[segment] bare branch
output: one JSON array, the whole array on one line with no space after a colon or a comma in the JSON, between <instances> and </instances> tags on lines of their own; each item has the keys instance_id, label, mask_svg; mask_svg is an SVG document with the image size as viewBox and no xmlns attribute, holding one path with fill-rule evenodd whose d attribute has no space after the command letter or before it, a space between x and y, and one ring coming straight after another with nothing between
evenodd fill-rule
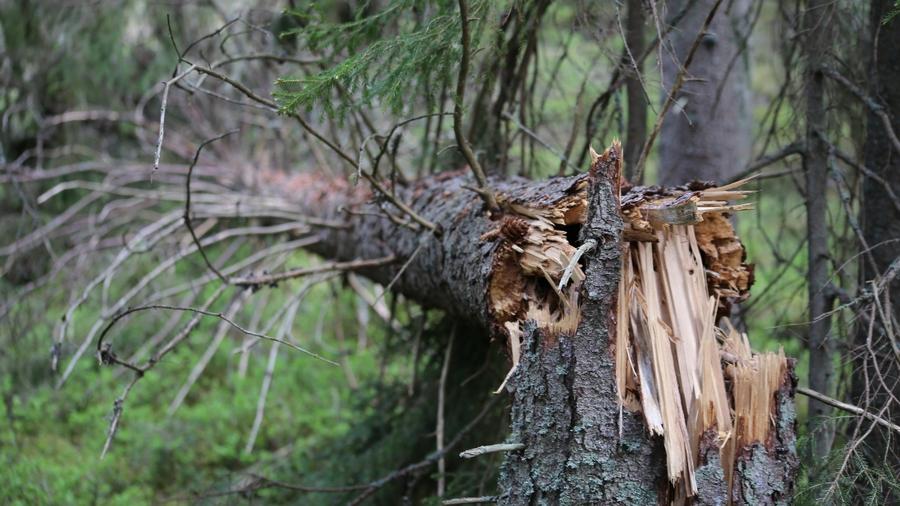
<instances>
[{"instance_id":1,"label":"bare branch","mask_svg":"<svg viewBox=\"0 0 900 506\"><path fill-rule=\"evenodd\" d=\"M299 65L314 65L322 62L322 59L301 59L288 56L274 54L263 53L259 54L253 54L234 56L215 63L210 67L215 68L233 63L239 61L256 60L273 61L277 63L291 63Z\"/></svg>"},{"instance_id":2,"label":"bare branch","mask_svg":"<svg viewBox=\"0 0 900 506\"><path fill-rule=\"evenodd\" d=\"M454 326L450 333L449 341L446 346L443 363L440 374L438 396L436 438L436 452L443 452L444 442L445 421L444 417L445 411L446 385L452 353L453 346L456 335L456 327ZM446 465L445 456L442 454L437 463L438 470L437 487L437 497L443 497L446 485Z\"/></svg>"},{"instance_id":3,"label":"bare branch","mask_svg":"<svg viewBox=\"0 0 900 506\"><path fill-rule=\"evenodd\" d=\"M145 368L138 368L126 362L118 360L107 345L101 354L102 360L121 364L135 372L131 380L126 386L121 396L115 400L112 416L106 439L100 456L101 460L105 457L117 432L118 424L123 413L125 400L134 386L143 376L145 372L153 368L167 351L173 348L170 347L156 355L152 361ZM175 339L182 340L199 324L200 317L198 313L192 320L173 341L172 347L174 347ZM206 310L224 293L226 285L221 285L204 303L201 309Z\"/></svg>"},{"instance_id":4,"label":"bare branch","mask_svg":"<svg viewBox=\"0 0 900 506\"><path fill-rule=\"evenodd\" d=\"M252 452L257 437L263 420L267 396L271 385L278 354L280 343L274 342L271 346L266 368L257 404L257 408L254 419L248 439L243 452L248 454ZM298 300L291 304L279 330L277 337L282 340L288 332L294 321L300 301Z\"/></svg>"},{"instance_id":5,"label":"bare branch","mask_svg":"<svg viewBox=\"0 0 900 506\"><path fill-rule=\"evenodd\" d=\"M455 105L453 115L453 127L457 145L463 154L473 173L478 184L478 192L490 210L498 209L496 198L492 190L488 187L485 173L463 132L463 126L462 109L464 105L465 90L470 56L470 46L468 8L466 0L458 0L461 24L462 52L456 90Z\"/></svg>"},{"instance_id":6,"label":"bare branch","mask_svg":"<svg viewBox=\"0 0 900 506\"><path fill-rule=\"evenodd\" d=\"M838 82L859 99L880 119L895 149L900 156L900 140L893 128L890 116L884 107L874 99L865 94L863 90L858 87L832 67L826 65L820 68L823 74Z\"/></svg>"},{"instance_id":7,"label":"bare branch","mask_svg":"<svg viewBox=\"0 0 900 506\"><path fill-rule=\"evenodd\" d=\"M188 168L185 180L185 207L183 217L184 222L203 260L207 266L222 282L227 284L229 281L210 261L197 236L193 227L190 215L191 193L191 181L194 168L204 147L214 142L239 131L240 130L232 130L205 141L198 146L191 164Z\"/></svg>"},{"instance_id":8,"label":"bare branch","mask_svg":"<svg viewBox=\"0 0 900 506\"><path fill-rule=\"evenodd\" d=\"M113 326L124 317L137 312L160 309L165 310L189 312L221 319L239 331L247 335L283 344L291 348L334 366L340 367L338 363L332 361L304 348L278 338L249 330L244 328L228 318L220 312L214 312L198 308L183 307L161 304L152 304L128 309L114 317L102 332L98 341L97 350L103 363L116 363L126 366L129 365L110 355L108 350L103 347L105 337Z\"/></svg>"},{"instance_id":9,"label":"bare branch","mask_svg":"<svg viewBox=\"0 0 900 506\"><path fill-rule=\"evenodd\" d=\"M437 235L441 234L442 230L440 226L423 218L407 205L400 201L373 176L362 171L361 175L383 196L401 211L408 215L414 220ZM277 105L274 101L261 97L241 83L212 69L200 66L195 66L195 70L221 80L234 87L251 99L268 107L275 112L279 110ZM355 169L358 165L355 159L312 127L301 115L292 112L287 114L298 121L305 131L326 145L345 162Z\"/></svg>"},{"instance_id":10,"label":"bare branch","mask_svg":"<svg viewBox=\"0 0 900 506\"><path fill-rule=\"evenodd\" d=\"M514 116L504 111L501 116L515 124L517 128L533 139L560 160L561 167L567 166L576 171L579 169L569 161L566 155L559 152L547 142L538 136L538 134L524 125ZM570 142L566 147L570 149Z\"/></svg>"},{"instance_id":11,"label":"bare branch","mask_svg":"<svg viewBox=\"0 0 900 506\"><path fill-rule=\"evenodd\" d=\"M576 165L582 165L589 151L590 145L595 133L594 118L598 111L603 112L606 108L615 93L626 81L627 76L623 70L624 66L617 66L610 77L606 90L597 97L592 104L585 119L586 134L584 143ZM688 0L679 12L673 17L664 30L659 30L657 35L634 62L634 67L640 67L645 59L654 52L669 32L675 28L698 0ZM650 7L656 11L656 2L650 2ZM624 49L620 61L626 59ZM653 15L657 20L659 16ZM663 55L660 54L660 62Z\"/></svg>"},{"instance_id":12,"label":"bare branch","mask_svg":"<svg viewBox=\"0 0 900 506\"><path fill-rule=\"evenodd\" d=\"M492 503L498 502L499 497L495 496L481 496L477 497L472 497L458 498L441 501L443 505L475 504Z\"/></svg>"},{"instance_id":13,"label":"bare branch","mask_svg":"<svg viewBox=\"0 0 900 506\"><path fill-rule=\"evenodd\" d=\"M295 269L282 273L243 278L234 278L230 281L237 286L251 286L270 285L284 280L291 279L308 275L332 271L342 271L355 270L378 267L390 264L396 261L396 257L392 255L380 258L356 260L345 262L333 262L315 266Z\"/></svg>"},{"instance_id":14,"label":"bare branch","mask_svg":"<svg viewBox=\"0 0 900 506\"><path fill-rule=\"evenodd\" d=\"M154 172L158 170L164 138L165 126L165 120L169 93L171 86L192 72L197 66L191 65L188 69L181 73L164 82L163 92L161 102L159 128L158 138L153 168Z\"/></svg>"},{"instance_id":15,"label":"bare branch","mask_svg":"<svg viewBox=\"0 0 900 506\"><path fill-rule=\"evenodd\" d=\"M633 173L635 181L640 181L642 176L646 160L668 112L674 104L677 96L685 81L687 71L700 44L717 12L723 0L717 0L707 16L701 29L694 40L688 52L683 65L676 76L674 83L658 116L653 129L650 133L641 151L637 164Z\"/></svg>"},{"instance_id":16,"label":"bare branch","mask_svg":"<svg viewBox=\"0 0 900 506\"><path fill-rule=\"evenodd\" d=\"M462 458L469 459L491 453L515 451L523 449L525 445L521 443L500 443L498 444L486 445L463 451L458 455Z\"/></svg>"},{"instance_id":17,"label":"bare branch","mask_svg":"<svg viewBox=\"0 0 900 506\"><path fill-rule=\"evenodd\" d=\"M857 415L868 419L900 434L900 425L895 424L879 416L864 410L854 405L843 402L813 390L803 387L797 387L796 391L801 394L812 398L837 408Z\"/></svg>"},{"instance_id":18,"label":"bare branch","mask_svg":"<svg viewBox=\"0 0 900 506\"><path fill-rule=\"evenodd\" d=\"M229 325L223 320L219 325L210 344L207 349L192 369L185 382L171 402L167 411L167 416L171 417L178 409L181 405L193 386L202 374L220 346L226 336ZM242 305L253 294L249 289L242 292L244 293L237 294L226 311L225 316L230 319L233 319ZM284 336L277 336L280 338Z\"/></svg>"},{"instance_id":19,"label":"bare branch","mask_svg":"<svg viewBox=\"0 0 900 506\"><path fill-rule=\"evenodd\" d=\"M457 433L453 440L448 443L441 452L434 452L420 462L408 465L368 484L364 489L365 491L349 503L351 506L360 504L383 486L395 480L424 469L432 465L445 454L451 451L461 442L463 437L469 433L487 414L499 397L497 396L491 396L484 405L481 411L464 427Z\"/></svg>"},{"instance_id":20,"label":"bare branch","mask_svg":"<svg viewBox=\"0 0 900 506\"><path fill-rule=\"evenodd\" d=\"M792 155L802 155L806 152L805 143L801 141L796 141L784 147L778 151L761 157L750 163L737 175L727 182L732 183L748 177L768 166L778 162Z\"/></svg>"}]
</instances>

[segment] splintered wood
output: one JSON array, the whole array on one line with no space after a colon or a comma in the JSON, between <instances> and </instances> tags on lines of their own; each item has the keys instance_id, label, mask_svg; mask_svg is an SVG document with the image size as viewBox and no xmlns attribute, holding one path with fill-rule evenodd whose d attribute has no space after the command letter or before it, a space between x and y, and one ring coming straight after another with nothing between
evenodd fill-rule
<instances>
[{"instance_id":1,"label":"splintered wood","mask_svg":"<svg viewBox=\"0 0 900 506\"><path fill-rule=\"evenodd\" d=\"M746 299L754 274L728 217L731 213L751 208L751 204L736 203L753 193L739 189L748 179L724 186L714 187L707 183L692 183L681 188L635 187L621 194L621 212L625 223L614 348L618 399L623 409L642 413L650 433L663 437L674 504L685 503L698 492L695 470L706 464L711 451L718 453L729 492L732 488L735 460L742 449L755 442L766 444L772 429L775 394L784 381L787 369L784 354L753 354L746 339L733 329L727 319L732 304ZM508 337L512 366L498 392L503 389L519 365L524 322L531 320L540 327L545 340L575 332L581 317L578 296L585 276L578 256L593 245L579 243L575 237L587 214L587 181L584 175L551 197L512 201L501 195L497 198L506 213L496 228L483 235L481 240L498 239L489 286L491 314L500 331ZM620 150L618 142L609 149Z\"/></svg>"},{"instance_id":2,"label":"splintered wood","mask_svg":"<svg viewBox=\"0 0 900 506\"><path fill-rule=\"evenodd\" d=\"M715 322L731 302L745 298L752 279L752 270L744 262L744 251L725 213L750 207L730 204L748 194L731 185L656 198L633 199L625 210L627 246L622 257L622 274L617 307L618 325L614 352L619 399L624 409L643 412L649 432L663 436L667 459L668 478L674 487L675 502L683 502L698 491L694 474L708 448L701 448L712 430L730 491L737 451L754 442L765 443L770 434L775 395L786 375L786 360L783 354L752 354L746 337L736 332L725 317L720 329ZM723 369L723 356L732 361Z\"/></svg>"},{"instance_id":3,"label":"splintered wood","mask_svg":"<svg viewBox=\"0 0 900 506\"><path fill-rule=\"evenodd\" d=\"M578 294L585 276L581 266L574 261L577 249L568 241L566 231L559 228L583 220L585 206L583 197L585 185L579 183L573 187L574 195L545 208L508 205L515 215L507 215L496 229L482 236L483 241L497 236L501 240L496 253L489 288L492 314L508 337L512 367L497 392L501 392L519 364L522 332L521 324L528 320L536 321L550 336L574 332L580 319ZM565 286L558 286L570 264L572 268L570 282Z\"/></svg>"}]
</instances>

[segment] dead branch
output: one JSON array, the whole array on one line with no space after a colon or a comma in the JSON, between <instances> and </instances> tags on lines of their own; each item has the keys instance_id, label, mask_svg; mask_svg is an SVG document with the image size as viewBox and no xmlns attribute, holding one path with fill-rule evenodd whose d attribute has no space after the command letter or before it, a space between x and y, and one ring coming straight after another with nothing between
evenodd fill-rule
<instances>
[{"instance_id":1,"label":"dead branch","mask_svg":"<svg viewBox=\"0 0 900 506\"><path fill-rule=\"evenodd\" d=\"M207 266L222 282L227 284L229 281L210 261L198 238L193 226L190 213L191 195L191 182L193 170L204 147L214 142L237 132L239 130L232 130L205 141L198 146L193 159L188 168L185 180L185 205L183 217L184 223L190 234L192 239L204 262Z\"/></svg>"},{"instance_id":2,"label":"dead branch","mask_svg":"<svg viewBox=\"0 0 900 506\"><path fill-rule=\"evenodd\" d=\"M164 138L165 126L165 120L169 93L171 86L192 72L197 66L191 65L188 69L166 81L165 81L162 95L160 112L159 131L157 145L154 159L153 170L158 171Z\"/></svg>"},{"instance_id":3,"label":"dead branch","mask_svg":"<svg viewBox=\"0 0 900 506\"><path fill-rule=\"evenodd\" d=\"M231 64L236 62L254 60L273 61L277 63L291 63L299 65L314 65L322 62L322 60L314 58L312 59L304 59L296 58L284 55L271 54L267 53L259 53L255 54L241 55L230 57L212 64L210 68L215 68Z\"/></svg>"},{"instance_id":4,"label":"dead branch","mask_svg":"<svg viewBox=\"0 0 900 506\"><path fill-rule=\"evenodd\" d=\"M436 451L442 454L444 443L445 419L444 420L446 389L446 384L452 353L453 346L456 335L456 327L454 326L450 333L449 341L446 347L439 380L438 398L437 415L436 413L437 425L435 433L436 443ZM438 470L437 493L437 497L443 497L445 491L446 481L446 462L443 454L438 460L437 464Z\"/></svg>"},{"instance_id":5,"label":"dead branch","mask_svg":"<svg viewBox=\"0 0 900 506\"><path fill-rule=\"evenodd\" d=\"M105 457L116 434L119 422L124 410L124 404L128 395L135 385L144 375L148 371L157 365L163 356L179 342L188 336L200 321L200 314L195 313L194 317L182 331L160 352L144 367L140 368L123 361L118 361L110 347L105 348L106 360L116 361L135 372L131 380L124 389L122 394L114 402L113 412L105 443L100 456L101 460ZM224 292L226 285L221 285L204 303L200 310L207 310Z\"/></svg>"},{"instance_id":6,"label":"dead branch","mask_svg":"<svg viewBox=\"0 0 900 506\"><path fill-rule=\"evenodd\" d=\"M605 110L616 91L626 82L627 74L623 70L624 66L616 66L610 78L606 88L593 102L585 118L585 127L586 131L585 142L582 148L576 165L581 166L585 163L585 159L588 155L591 141L595 138L596 129L594 125L594 118L599 110L601 114ZM641 54L634 62L635 67L641 66L646 58L655 51L660 44L671 31L675 29L697 0L688 0L680 11L674 15L665 28L658 30L657 36L649 43ZM656 7L655 2L649 2L655 13ZM625 60L625 50L619 61ZM653 16L658 19L657 15Z\"/></svg>"},{"instance_id":7,"label":"dead branch","mask_svg":"<svg viewBox=\"0 0 900 506\"><path fill-rule=\"evenodd\" d=\"M499 397L497 396L491 396L484 405L482 409L467 425L462 428L446 446L441 452L436 451L431 454L421 461L404 467L366 485L363 493L358 496L349 503L350 506L358 505L373 494L379 489L392 481L428 468L453 449L461 442L463 437L469 433L487 414Z\"/></svg>"},{"instance_id":8,"label":"dead branch","mask_svg":"<svg viewBox=\"0 0 900 506\"><path fill-rule=\"evenodd\" d=\"M900 140L893 128L890 116L884 107L874 99L865 94L865 92L854 84L835 69L824 64L821 68L822 73L839 83L865 104L868 109L880 119L895 149L900 156Z\"/></svg>"},{"instance_id":9,"label":"dead branch","mask_svg":"<svg viewBox=\"0 0 900 506\"><path fill-rule=\"evenodd\" d=\"M792 155L802 155L806 152L805 143L801 141L797 141L786 146L774 153L762 156L749 164L736 176L729 181L729 183L735 182L749 177L764 168L780 161ZM761 176L764 177L769 176L769 173Z\"/></svg>"},{"instance_id":10,"label":"dead branch","mask_svg":"<svg viewBox=\"0 0 900 506\"><path fill-rule=\"evenodd\" d=\"M512 122L517 128L546 149L552 154L560 160L561 168L567 166L577 172L578 169L568 160L567 156L559 152L546 141L541 138L537 133L520 122L520 120L513 115L504 111L502 117ZM571 150L571 143L567 143L567 151ZM558 173L562 176L562 170ZM570 140L575 137L574 136L569 138Z\"/></svg>"},{"instance_id":11,"label":"dead branch","mask_svg":"<svg viewBox=\"0 0 900 506\"><path fill-rule=\"evenodd\" d=\"M154 304L129 309L115 316L103 330L100 335L97 345L97 351L103 364L115 363L143 372L146 371L116 358L104 345L104 339L113 326L121 319L133 313L151 310L164 310L188 312L218 318L244 334L258 338L280 343L336 367L341 367L338 363L325 358L311 351L281 339L246 329L225 316L220 312L214 312L199 308L184 307L161 304Z\"/></svg>"},{"instance_id":12,"label":"dead branch","mask_svg":"<svg viewBox=\"0 0 900 506\"><path fill-rule=\"evenodd\" d=\"M470 459L491 453L502 452L515 451L523 449L525 445L521 443L500 443L498 444L486 445L463 451L458 456L465 459Z\"/></svg>"},{"instance_id":13,"label":"dead branch","mask_svg":"<svg viewBox=\"0 0 900 506\"><path fill-rule=\"evenodd\" d=\"M481 496L477 497L472 497L458 498L441 501L443 505L475 504L492 503L498 502L499 497L495 496Z\"/></svg>"},{"instance_id":14,"label":"dead branch","mask_svg":"<svg viewBox=\"0 0 900 506\"><path fill-rule=\"evenodd\" d=\"M361 175L385 198L401 211L436 235L440 235L441 229L435 224L423 218L408 206L395 197L393 193L389 191L373 176L361 170ZM195 70L219 79L235 88L253 100L267 106L274 112L279 112L276 102L261 97L241 83L212 69L201 66L195 66ZM345 162L355 168L357 164L353 158L315 129L300 115L292 112L287 114L299 122L306 132L325 144Z\"/></svg>"},{"instance_id":15,"label":"dead branch","mask_svg":"<svg viewBox=\"0 0 900 506\"><path fill-rule=\"evenodd\" d=\"M286 280L314 274L332 271L346 271L366 269L388 265L396 261L396 257L391 255L381 258L356 260L347 262L333 262L311 267L307 267L290 270L283 273L246 277L233 278L231 281L234 285L241 286L254 286L271 285Z\"/></svg>"},{"instance_id":16,"label":"dead branch","mask_svg":"<svg viewBox=\"0 0 900 506\"><path fill-rule=\"evenodd\" d=\"M633 173L635 181L640 181L642 176L647 157L662 126L663 121L676 100L678 94L685 81L688 69L698 48L721 4L723 0L717 0L708 14L700 31L694 40L688 52L684 62L677 75L672 88L667 95L666 100L648 137L641 151L637 164Z\"/></svg>"},{"instance_id":17,"label":"dead branch","mask_svg":"<svg viewBox=\"0 0 900 506\"><path fill-rule=\"evenodd\" d=\"M478 192L484 201L489 210L494 210L498 209L496 198L492 190L488 187L485 173L463 132L463 126L462 109L464 105L464 101L470 54L469 27L468 9L466 0L458 0L460 14L462 51L456 89L455 105L453 115L453 127L458 147L463 154L478 183Z\"/></svg>"},{"instance_id":18,"label":"dead branch","mask_svg":"<svg viewBox=\"0 0 900 506\"><path fill-rule=\"evenodd\" d=\"M274 342L271 346L263 381L258 398L257 407L254 419L248 439L244 448L244 452L248 454L252 452L260 428L262 424L265 409L266 401L273 377L280 343ZM281 340L286 336L294 322L299 304L299 300L291 304L279 330L277 337Z\"/></svg>"},{"instance_id":19,"label":"dead branch","mask_svg":"<svg viewBox=\"0 0 900 506\"><path fill-rule=\"evenodd\" d=\"M810 397L845 411L868 419L887 428L900 433L900 426L854 405L843 402L813 390L803 387L797 387L797 392L808 397Z\"/></svg>"},{"instance_id":20,"label":"dead branch","mask_svg":"<svg viewBox=\"0 0 900 506\"><path fill-rule=\"evenodd\" d=\"M202 374L213 357L218 350L227 334L229 326L224 320L218 326L211 342L207 349L191 370L187 379L171 402L167 410L167 416L173 416L185 399L193 386ZM235 295L224 315L229 319L233 319L241 307L253 293L249 290L244 291ZM284 336L277 336L280 338Z\"/></svg>"}]
</instances>

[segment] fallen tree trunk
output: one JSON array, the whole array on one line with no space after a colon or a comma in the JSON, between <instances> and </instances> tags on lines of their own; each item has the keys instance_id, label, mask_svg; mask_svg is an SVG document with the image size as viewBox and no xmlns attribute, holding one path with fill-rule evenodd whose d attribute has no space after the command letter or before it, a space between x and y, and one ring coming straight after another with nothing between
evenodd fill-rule
<instances>
[{"instance_id":1,"label":"fallen tree trunk","mask_svg":"<svg viewBox=\"0 0 900 506\"><path fill-rule=\"evenodd\" d=\"M101 362L126 365L136 375L116 404L108 445L130 387L159 361L157 355L143 367L121 361L103 339L110 327L129 313L162 305L125 309L131 298L166 268L198 249L211 271L196 286L219 278L230 285L258 287L305 275L351 268L423 305L438 308L483 330L467 339L497 338L506 341L512 366L505 380L513 399L509 448L501 473L499 503L774 504L789 501L797 466L794 432L792 363L781 354L753 354L746 339L717 318L728 313L729 304L747 297L753 271L726 215L749 206L731 203L746 196L735 184L719 187L699 182L678 188L622 187L620 147L616 144L601 155L593 153L590 173L538 182L519 179L490 182L499 208L488 212L465 173L445 173L410 184L389 186L368 175L378 193L321 175L261 172L257 188L222 193L225 175L212 191L190 193L190 175L187 179L184 218L194 242L149 273L110 308L108 323L96 341ZM271 232L292 230L305 236L285 248L304 247L335 262L326 265L233 277L242 267L258 261L255 254L219 272L207 259L190 217L207 219L197 225L201 237L224 218L284 218L292 221L256 229ZM57 335L63 339L68 318L89 295L142 242L153 244L180 227L179 212L173 210L140 230L102 275L94 279L68 311ZM5 249L22 254L62 220L50 223ZM163 189L151 192L125 186L114 191L147 199L179 199L178 193ZM70 361L68 372L102 327L100 319ZM212 245L245 227L202 239ZM76 180L65 187L107 188Z\"/></svg>"},{"instance_id":2,"label":"fallen tree trunk","mask_svg":"<svg viewBox=\"0 0 900 506\"><path fill-rule=\"evenodd\" d=\"M638 187L621 192L621 151L617 145L594 157L590 174L538 182L515 180L492 182L501 210L488 213L465 174L451 173L396 187L391 198L369 194L363 187L321 177L266 174L264 186L296 203L300 211L326 224L311 250L336 261L395 260L374 262L360 272L418 302L477 323L491 336L508 340L513 366L508 377L513 395L511 442L525 446L508 454L501 474L501 504L562 503L780 504L789 501L797 466L794 431L792 363L780 355L754 355L741 337L715 328L716 315L725 314L730 302L744 298L752 281L752 267L745 264L743 250L725 215L745 207L728 202L744 194L704 183L675 189ZM417 219L401 214L390 198L405 203ZM415 223L437 223L434 233Z\"/></svg>"},{"instance_id":3,"label":"fallen tree trunk","mask_svg":"<svg viewBox=\"0 0 900 506\"><path fill-rule=\"evenodd\" d=\"M569 255L576 249L566 239L569 227L579 228L574 211L583 212L583 193L586 183L585 177L558 178L541 182L520 179L490 182L501 197L505 213L492 215L485 210L478 195L465 187L473 183L467 172L456 172L425 179L408 186L396 186L395 195L421 217L442 227L436 235L416 226L414 222L361 185L353 186L344 180L332 180L314 175L287 176L282 173L268 173L264 186L297 203L299 213L342 226L321 228L317 242L308 249L326 258L345 261L393 256L398 260L392 264L360 271L366 276L393 289L422 304L473 320L487 330L515 314L521 314L521 293L504 292L505 283L514 284L522 279L506 279L521 273L505 272L506 264L500 261L508 251L502 247L510 237L531 232L535 243L530 249L536 253L561 248ZM544 214L555 214L553 225L537 219ZM533 223L540 231L528 230ZM574 210L567 218L565 210Z\"/></svg>"}]
</instances>

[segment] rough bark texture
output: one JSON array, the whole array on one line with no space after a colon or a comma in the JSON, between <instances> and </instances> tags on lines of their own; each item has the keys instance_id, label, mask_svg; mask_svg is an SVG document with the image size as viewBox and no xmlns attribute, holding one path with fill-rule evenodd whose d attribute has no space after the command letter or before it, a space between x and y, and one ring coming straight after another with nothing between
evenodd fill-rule
<instances>
[{"instance_id":1,"label":"rough bark texture","mask_svg":"<svg viewBox=\"0 0 900 506\"><path fill-rule=\"evenodd\" d=\"M502 468L500 481L501 499L498 503L512 505L545 504L652 504L658 503L659 487L665 476L665 457L660 440L649 438L640 415L624 411L620 422L610 358L598 342L588 346L577 346L578 336L548 336L538 328L535 322L528 322L523 343L525 347L515 380L510 441L525 443L525 449L509 454ZM591 385L592 392L584 392L583 381L576 381L578 370L576 354L589 347L590 363L595 364L593 378L603 380L601 385ZM589 406L587 400L602 394L608 395L599 405Z\"/></svg>"},{"instance_id":2,"label":"rough bark texture","mask_svg":"<svg viewBox=\"0 0 900 506\"><path fill-rule=\"evenodd\" d=\"M824 98L824 76L821 70L827 56L830 39L829 24L834 13L832 0L812 0L808 4L804 17L804 27L808 31L803 42L807 68L805 73L806 135L807 154L804 158L808 248L808 272L807 276L809 331L808 344L810 357L809 372L809 388L832 396L834 377L834 352L835 344L829 335L830 321L824 314L829 310L828 303L829 263L828 242L829 232L826 214L828 169L828 147L823 136L826 129L826 112ZM810 399L809 404L808 431L811 437L811 452L817 462L823 462L831 450L834 433L833 425L827 420L832 411L829 405Z\"/></svg>"},{"instance_id":3,"label":"rough bark texture","mask_svg":"<svg viewBox=\"0 0 900 506\"><path fill-rule=\"evenodd\" d=\"M882 19L893 7L893 1L873 0L871 6L871 41L876 44L871 53L870 96L880 102L892 115L892 126L895 132L900 132L900 62L897 57L900 46L900 17L882 25ZM873 178L865 177L862 184L862 223L865 240L871 249L870 254L879 273L883 274L898 257L898 247L895 241L900 238L900 211L883 184ZM875 113L869 112L865 148L865 165L896 193L900 195L900 154L892 144L885 126ZM890 402L889 392L884 388L874 388L870 385L880 373L895 392L900 381L900 364L888 351L876 359L866 352L861 352L861 357L854 368L854 399L863 399L865 390L876 393L870 400L872 406L884 406ZM900 445L896 445L896 435L891 436L887 429L876 427L867 445L870 459L876 463L887 463L894 471L895 476L900 475ZM900 275L886 288L892 302L895 321L900 321ZM880 327L872 335L871 349L884 349L890 346L888 337ZM877 275L868 262L861 261L861 287ZM869 337L867 325L861 325L857 335L857 350L866 350ZM896 406L885 414L894 423L900 424L900 407Z\"/></svg>"},{"instance_id":4,"label":"rough bark texture","mask_svg":"<svg viewBox=\"0 0 900 506\"><path fill-rule=\"evenodd\" d=\"M701 448L701 460L696 470L696 475L698 494L695 504L700 505L723 505L728 503L728 490L727 483L719 453L718 435L716 429L709 429L702 437L700 442Z\"/></svg>"},{"instance_id":5,"label":"rough bark texture","mask_svg":"<svg viewBox=\"0 0 900 506\"><path fill-rule=\"evenodd\" d=\"M586 277L583 287L582 320L573 336L553 336L538 330L532 321L526 329L526 352L514 380L515 396L512 420L513 437L525 443L527 449L509 456L503 467L501 480L502 504L651 504L658 501L660 478L664 476L664 459L659 442L649 439L641 419L630 413L622 413L618 404L610 343L615 327L614 317L620 267L622 220L619 211L618 189L608 174L600 172L591 177L588 218L581 231L581 240L595 239L598 245L587 258Z\"/></svg>"},{"instance_id":6,"label":"rough bark texture","mask_svg":"<svg viewBox=\"0 0 900 506\"><path fill-rule=\"evenodd\" d=\"M344 228L321 228L321 241L308 249L329 259L345 261L364 258L380 258L393 255L398 261L390 265L366 270L361 272L379 283L388 284L403 269L392 288L426 306L439 308L472 321L488 330L494 322L489 313L488 290L497 245L497 241L481 240L481 236L497 227L502 213L492 215L485 210L478 195L462 186L475 184L467 172L456 172L423 179L408 186L396 186L396 195L422 217L441 226L443 231L440 236L398 225L387 217L385 210L401 220L407 219L390 204L372 196L361 184L355 187L343 180L328 179L320 175L300 175L289 177L274 172L264 185L298 202L298 210L312 217L348 225ZM571 195L585 176L573 176L537 182L516 178L503 181L491 180L491 184L505 205L516 204L539 209Z\"/></svg>"},{"instance_id":7,"label":"rough bark texture","mask_svg":"<svg viewBox=\"0 0 900 506\"><path fill-rule=\"evenodd\" d=\"M657 179L663 185L679 184L692 179L709 180L723 182L729 181L745 167L751 156L752 138L751 134L748 71L744 59L738 55L742 42L748 33L750 0L735 0L726 4L713 20L688 70L689 81L682 87L675 107L669 112L660 132L660 168ZM677 58L677 62L666 52L663 69L663 81L666 89L670 89L682 63L716 0L697 0L670 36ZM676 13L683 8L687 0L668 2L669 12Z\"/></svg>"},{"instance_id":8,"label":"rough bark texture","mask_svg":"<svg viewBox=\"0 0 900 506\"><path fill-rule=\"evenodd\" d=\"M592 168L590 174L537 182L522 180L492 181L503 211L489 214L476 194L462 187L473 183L466 173L444 174L396 189L396 196L426 219L441 226L440 236L398 225L383 214L384 210L397 213L389 202L370 202L370 193L341 181L310 176L270 176L264 186L290 196L304 214L331 222L346 223L346 227L323 227L313 251L336 261L396 256L397 262L361 272L386 285L402 271L392 287L424 305L442 309L499 335L511 315L523 323L522 358L510 384L513 390L512 441L525 443L525 449L508 454L500 475L501 504L653 504L674 500L665 472L666 459L660 439L650 437L641 414L629 412L619 406L612 349L623 238L622 202L626 207L665 190L635 187L620 198L619 178L621 152L611 148ZM514 288L496 291L498 276L505 276L505 261L516 241L491 239L499 234L513 237L524 216L547 210L556 212L556 226L541 233L562 234L569 248L593 239L597 245L583 257L584 277L577 300L581 314L576 328L542 320L521 309L498 313L495 302L498 295L516 301L542 293ZM758 450L748 449L751 458L735 475L741 493L765 502L791 486L797 462L769 441ZM728 488L713 446L700 464L698 504L721 504ZM794 437L792 423L784 422L785 435L777 435L777 441ZM785 406L790 407L791 384L785 391Z\"/></svg>"}]
</instances>

